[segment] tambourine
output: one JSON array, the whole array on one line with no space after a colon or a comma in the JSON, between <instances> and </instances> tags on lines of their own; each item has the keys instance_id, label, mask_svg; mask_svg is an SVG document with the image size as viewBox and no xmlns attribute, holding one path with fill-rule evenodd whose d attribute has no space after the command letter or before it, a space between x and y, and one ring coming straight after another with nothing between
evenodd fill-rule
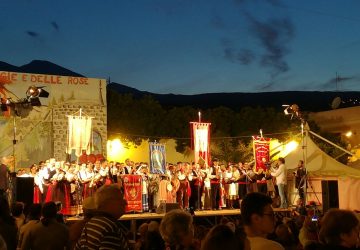
<instances>
[{"instance_id":1,"label":"tambourine","mask_svg":"<svg viewBox=\"0 0 360 250\"><path fill-rule=\"evenodd\" d=\"M173 189L173 187L171 183L168 183L166 187L167 191L171 192Z\"/></svg>"}]
</instances>

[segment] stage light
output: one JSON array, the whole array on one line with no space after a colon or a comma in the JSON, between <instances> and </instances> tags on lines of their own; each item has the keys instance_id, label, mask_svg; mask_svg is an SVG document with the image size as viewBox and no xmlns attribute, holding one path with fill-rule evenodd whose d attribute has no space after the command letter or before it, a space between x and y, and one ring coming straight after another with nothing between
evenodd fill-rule
<instances>
[{"instance_id":1,"label":"stage light","mask_svg":"<svg viewBox=\"0 0 360 250\"><path fill-rule=\"evenodd\" d=\"M45 86L40 87L34 86L30 86L26 92L26 96L27 96L26 100L23 102L21 103L25 104L24 103L28 104L32 106L42 106L41 102L39 98L40 97L46 98L49 96L49 92L48 92L43 89L44 87Z\"/></svg>"},{"instance_id":2,"label":"stage light","mask_svg":"<svg viewBox=\"0 0 360 250\"><path fill-rule=\"evenodd\" d=\"M352 131L348 131L345 135L348 139L349 138L353 135Z\"/></svg>"},{"instance_id":3,"label":"stage light","mask_svg":"<svg viewBox=\"0 0 360 250\"><path fill-rule=\"evenodd\" d=\"M288 105L286 104L281 106L285 108L284 110L284 114L287 115L291 115L291 119L290 117L291 120L294 116L299 119L303 122L303 118L301 113L300 110L299 106L296 104Z\"/></svg>"},{"instance_id":4,"label":"stage light","mask_svg":"<svg viewBox=\"0 0 360 250\"><path fill-rule=\"evenodd\" d=\"M30 86L26 92L27 97L30 98L35 98L40 97L47 98L49 96L49 92L48 92L42 88L45 88L43 87Z\"/></svg>"},{"instance_id":5,"label":"stage light","mask_svg":"<svg viewBox=\"0 0 360 250\"><path fill-rule=\"evenodd\" d=\"M116 139L112 140L108 140L107 144L107 148L108 156L113 159L115 159L123 154L125 150L124 146L120 140L121 139Z\"/></svg>"}]
</instances>

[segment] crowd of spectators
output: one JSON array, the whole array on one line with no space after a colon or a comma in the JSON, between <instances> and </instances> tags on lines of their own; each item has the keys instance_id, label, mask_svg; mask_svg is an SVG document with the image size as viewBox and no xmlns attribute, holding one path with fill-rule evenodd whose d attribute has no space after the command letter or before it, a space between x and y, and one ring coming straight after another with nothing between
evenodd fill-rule
<instances>
[{"instance_id":1,"label":"crowd of spectators","mask_svg":"<svg viewBox=\"0 0 360 250\"><path fill-rule=\"evenodd\" d=\"M67 225L62 219L54 202L49 202L42 205L35 204L24 210L23 204L15 203L10 206L5 198L0 197L0 250L31 249L41 250L54 249L122 249L149 250L220 250L264 249L268 250L277 249L281 250L342 249L357 249L359 241L359 221L356 213L348 210L338 209L331 209L322 216L316 208L311 207L301 210L307 212L277 213L273 211L271 198L261 193L250 193L243 200L241 206L241 215L237 216L223 217L218 224L211 227L201 224L189 212L179 209L173 210L165 214L161 221L151 220L144 223L138 227L136 237L123 231L122 221L118 220L125 212L126 201L123 197L123 190L116 184L100 187L93 197L84 200L84 218Z\"/></svg>"}]
</instances>

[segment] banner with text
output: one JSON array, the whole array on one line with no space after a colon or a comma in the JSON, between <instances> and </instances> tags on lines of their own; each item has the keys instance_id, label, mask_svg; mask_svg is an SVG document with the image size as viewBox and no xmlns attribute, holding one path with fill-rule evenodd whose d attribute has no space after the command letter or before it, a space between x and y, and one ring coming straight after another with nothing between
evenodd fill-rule
<instances>
[{"instance_id":1,"label":"banner with text","mask_svg":"<svg viewBox=\"0 0 360 250\"><path fill-rule=\"evenodd\" d=\"M269 162L270 158L270 142L271 138L266 138L259 136L253 136L253 145L255 164L256 170L257 170L261 169L266 170L266 164Z\"/></svg>"},{"instance_id":2,"label":"banner with text","mask_svg":"<svg viewBox=\"0 0 360 250\"><path fill-rule=\"evenodd\" d=\"M90 115L94 117L96 133L92 134L93 142L93 154L102 154L106 139L107 132L106 129L107 118L106 107L106 79L101 79L89 78L81 76L66 76L0 71L0 96L1 100L0 123L0 135L2 136L0 146L0 158L5 157L13 158L12 169L16 169L30 165L54 157L58 160L65 160L66 141L68 120L66 115L70 115L81 108ZM47 96L43 94L47 92Z\"/></svg>"},{"instance_id":3,"label":"banner with text","mask_svg":"<svg viewBox=\"0 0 360 250\"><path fill-rule=\"evenodd\" d=\"M127 200L126 212L142 212L142 179L141 175L123 175L123 181L125 196L126 202Z\"/></svg>"}]
</instances>

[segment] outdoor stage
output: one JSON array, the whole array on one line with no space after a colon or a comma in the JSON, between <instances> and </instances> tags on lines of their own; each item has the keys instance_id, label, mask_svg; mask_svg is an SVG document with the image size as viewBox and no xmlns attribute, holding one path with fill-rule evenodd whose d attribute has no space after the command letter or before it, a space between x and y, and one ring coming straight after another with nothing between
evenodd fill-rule
<instances>
[{"instance_id":1,"label":"outdoor stage","mask_svg":"<svg viewBox=\"0 0 360 250\"><path fill-rule=\"evenodd\" d=\"M239 209L222 209L220 210L207 210L195 211L193 216L194 222L198 224L202 224L210 227L219 223L222 217L227 217L230 221L235 221L241 213ZM132 213L130 214L125 214L118 220L122 222L120 225L124 231L129 232L136 232L138 227L141 223L148 222L154 220L160 222L165 215L165 213ZM292 209L287 209L273 208L275 214L281 216L281 217L290 216ZM69 217L65 220L67 224L71 224L77 221L82 219L82 217Z\"/></svg>"}]
</instances>

